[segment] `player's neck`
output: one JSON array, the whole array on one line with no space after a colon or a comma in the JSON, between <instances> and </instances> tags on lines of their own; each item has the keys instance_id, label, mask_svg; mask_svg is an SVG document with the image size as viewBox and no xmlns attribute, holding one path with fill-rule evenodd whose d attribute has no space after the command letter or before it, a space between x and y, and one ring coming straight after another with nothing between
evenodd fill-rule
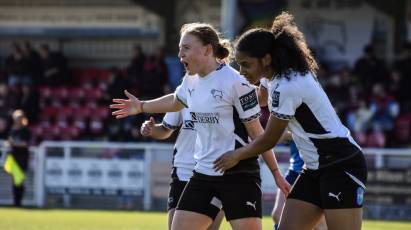
<instances>
[{"instance_id":1,"label":"player's neck","mask_svg":"<svg viewBox=\"0 0 411 230\"><path fill-rule=\"evenodd\" d=\"M271 81L272 80L274 76L274 72L272 68L271 68L267 69L267 70L265 74L265 77L269 80Z\"/></svg>"},{"instance_id":2,"label":"player's neck","mask_svg":"<svg viewBox=\"0 0 411 230\"><path fill-rule=\"evenodd\" d=\"M216 61L215 60L213 61L208 61L208 62L204 64L204 66L198 73L198 74L200 77L204 77L206 76L213 71L217 69L220 64Z\"/></svg>"}]
</instances>

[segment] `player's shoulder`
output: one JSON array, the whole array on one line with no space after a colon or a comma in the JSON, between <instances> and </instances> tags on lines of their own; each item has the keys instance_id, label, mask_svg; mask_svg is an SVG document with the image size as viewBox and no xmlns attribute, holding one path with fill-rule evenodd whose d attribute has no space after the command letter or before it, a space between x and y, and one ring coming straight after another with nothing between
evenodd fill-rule
<instances>
[{"instance_id":1,"label":"player's shoulder","mask_svg":"<svg viewBox=\"0 0 411 230\"><path fill-rule=\"evenodd\" d=\"M193 75L185 74L182 80L182 84L192 84L197 81L197 80L199 76L197 74Z\"/></svg>"},{"instance_id":2,"label":"player's shoulder","mask_svg":"<svg viewBox=\"0 0 411 230\"><path fill-rule=\"evenodd\" d=\"M246 79L245 77L240 74L237 70L232 67L228 65L226 65L222 70L221 74L224 75L224 82L228 85L226 86L231 87L234 85L240 85L244 86L253 87Z\"/></svg>"},{"instance_id":3,"label":"player's shoulder","mask_svg":"<svg viewBox=\"0 0 411 230\"><path fill-rule=\"evenodd\" d=\"M301 73L294 71L290 71L285 75L279 76L275 76L270 82L273 87L274 88L285 89L300 88L308 83L312 81L313 77L310 73Z\"/></svg>"}]
</instances>

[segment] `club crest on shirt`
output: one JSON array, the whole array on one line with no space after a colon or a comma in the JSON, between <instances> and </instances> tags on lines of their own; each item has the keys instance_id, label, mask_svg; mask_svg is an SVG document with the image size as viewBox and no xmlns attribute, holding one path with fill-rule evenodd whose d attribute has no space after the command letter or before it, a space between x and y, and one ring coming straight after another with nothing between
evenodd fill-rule
<instances>
[{"instance_id":1,"label":"club crest on shirt","mask_svg":"<svg viewBox=\"0 0 411 230\"><path fill-rule=\"evenodd\" d=\"M213 89L212 88L211 93L213 97L216 101L221 101L223 98L223 92L221 90Z\"/></svg>"},{"instance_id":2,"label":"club crest on shirt","mask_svg":"<svg viewBox=\"0 0 411 230\"><path fill-rule=\"evenodd\" d=\"M253 90L246 94L245 94L239 98L241 106L242 106L243 111L246 111L253 108L258 105L258 102L255 90Z\"/></svg>"},{"instance_id":3,"label":"club crest on shirt","mask_svg":"<svg viewBox=\"0 0 411 230\"><path fill-rule=\"evenodd\" d=\"M274 90L271 96L272 102L272 107L275 108L279 106L279 104L280 92Z\"/></svg>"}]
</instances>

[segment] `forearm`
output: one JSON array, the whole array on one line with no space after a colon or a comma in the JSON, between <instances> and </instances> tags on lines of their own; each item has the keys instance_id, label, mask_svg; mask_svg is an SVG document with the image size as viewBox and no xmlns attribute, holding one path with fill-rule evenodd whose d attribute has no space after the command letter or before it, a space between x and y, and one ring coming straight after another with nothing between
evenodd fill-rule
<instances>
[{"instance_id":1,"label":"forearm","mask_svg":"<svg viewBox=\"0 0 411 230\"><path fill-rule=\"evenodd\" d=\"M158 113L175 112L181 110L184 106L175 98L174 94L169 94L162 97L156 99L145 101L142 102L141 107L142 112L149 113Z\"/></svg>"},{"instance_id":2,"label":"forearm","mask_svg":"<svg viewBox=\"0 0 411 230\"><path fill-rule=\"evenodd\" d=\"M278 164L275 156L273 151L271 150L267 151L262 154L262 157L265 162L267 166L273 174L277 169L278 171Z\"/></svg>"},{"instance_id":3,"label":"forearm","mask_svg":"<svg viewBox=\"0 0 411 230\"><path fill-rule=\"evenodd\" d=\"M286 127L289 122L273 122L271 116L264 132L259 122L255 123L245 124L250 137L255 140L249 144L241 148L236 150L237 154L237 157L241 160L256 156L267 151L272 149L277 143Z\"/></svg>"},{"instance_id":4,"label":"forearm","mask_svg":"<svg viewBox=\"0 0 411 230\"><path fill-rule=\"evenodd\" d=\"M253 142L246 146L240 149L248 149L250 149L245 151L248 153L242 153L245 155L241 158L243 159L247 159L247 158L256 156L259 154L263 153L263 159L268 163L266 164L274 167L276 164L275 158L272 151L270 147L271 146L266 143L270 141L271 140L265 140L261 141L261 139L264 135L265 134L263 129L259 121L260 120L255 120L245 124L248 134L253 141ZM264 147L259 151L254 151L256 147L251 147L249 148L250 144L254 146L256 141L260 142L261 143L256 145L259 147Z\"/></svg>"},{"instance_id":5,"label":"forearm","mask_svg":"<svg viewBox=\"0 0 411 230\"><path fill-rule=\"evenodd\" d=\"M160 124L157 124L152 128L150 136L151 137L158 140L162 140L166 139L171 136L171 135L173 131L169 129L166 128Z\"/></svg>"},{"instance_id":6,"label":"forearm","mask_svg":"<svg viewBox=\"0 0 411 230\"><path fill-rule=\"evenodd\" d=\"M262 153L269 152L271 152L269 150L276 144L272 139L268 138L263 135L256 137L251 143L241 148L236 150L239 158L239 160L243 160L249 158L257 156Z\"/></svg>"}]
</instances>

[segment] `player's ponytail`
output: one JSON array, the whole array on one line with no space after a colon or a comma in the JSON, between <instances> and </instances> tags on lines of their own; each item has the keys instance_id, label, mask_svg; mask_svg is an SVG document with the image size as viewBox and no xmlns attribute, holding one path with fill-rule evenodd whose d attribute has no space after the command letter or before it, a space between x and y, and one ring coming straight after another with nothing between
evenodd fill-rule
<instances>
[{"instance_id":1,"label":"player's ponytail","mask_svg":"<svg viewBox=\"0 0 411 230\"><path fill-rule=\"evenodd\" d=\"M294 20L294 16L287 12L283 12L273 20L271 30L275 38L274 47L277 59L282 60L278 62L281 62L285 64L278 65L274 68L281 74L284 74L290 69L303 73L312 72L314 75L318 69L318 65L313 56L310 49L309 49L303 34L298 28Z\"/></svg>"},{"instance_id":2,"label":"player's ponytail","mask_svg":"<svg viewBox=\"0 0 411 230\"><path fill-rule=\"evenodd\" d=\"M229 63L231 58L232 49L231 45L229 41L225 39L220 39L220 41L217 46L216 50L214 52L215 56L220 60L222 60L227 63Z\"/></svg>"},{"instance_id":3,"label":"player's ponytail","mask_svg":"<svg viewBox=\"0 0 411 230\"><path fill-rule=\"evenodd\" d=\"M270 54L272 59L271 66L275 75L290 78L290 71L295 71L304 74L310 72L315 74L318 69L318 65L312 55L310 50L307 45L303 35L299 30L295 23L292 15L286 12L283 12L273 20L272 26L270 30L261 28L251 29L242 34L237 41L235 47L236 52L243 52L247 55L256 58L263 58L265 55Z\"/></svg>"}]
</instances>

